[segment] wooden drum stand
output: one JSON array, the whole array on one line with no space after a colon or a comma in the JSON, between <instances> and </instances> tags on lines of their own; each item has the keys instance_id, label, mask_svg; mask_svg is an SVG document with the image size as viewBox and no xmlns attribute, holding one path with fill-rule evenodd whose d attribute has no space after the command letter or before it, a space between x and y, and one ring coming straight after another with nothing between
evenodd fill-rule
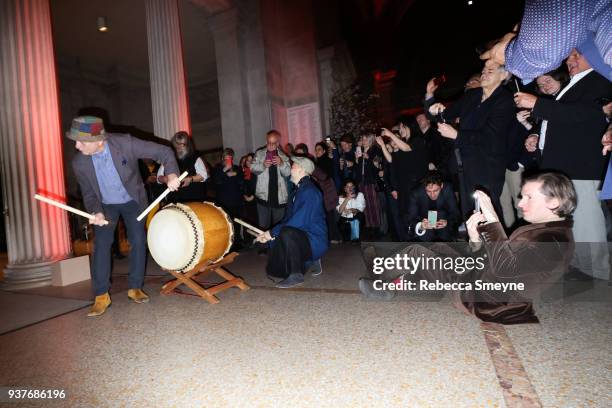
<instances>
[{"instance_id":1,"label":"wooden drum stand","mask_svg":"<svg viewBox=\"0 0 612 408\"><path fill-rule=\"evenodd\" d=\"M238 253L231 252L215 263L210 263L209 260L199 263L192 269L183 273L164 269L167 272L171 274L176 278L164 284L161 290L161 294L165 295L176 294L194 296L191 294L183 292L176 288L183 284L191 289L199 296L212 304L221 302L215 295L220 292L224 291L233 287L237 287L244 292L250 288L244 281L244 280L235 276L223 267L233 262ZM207 287L195 279L199 275L205 274L210 272L214 272L226 281Z\"/></svg>"}]
</instances>

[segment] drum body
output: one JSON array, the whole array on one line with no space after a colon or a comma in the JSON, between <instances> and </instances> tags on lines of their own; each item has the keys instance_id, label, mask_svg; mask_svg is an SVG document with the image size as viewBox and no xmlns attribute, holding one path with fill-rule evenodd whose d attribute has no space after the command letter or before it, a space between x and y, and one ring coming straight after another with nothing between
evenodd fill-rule
<instances>
[{"instance_id":1,"label":"drum body","mask_svg":"<svg viewBox=\"0 0 612 408\"><path fill-rule=\"evenodd\" d=\"M184 272L192 269L202 261L216 262L228 252L232 244L234 231L232 222L228 215L219 207L209 202L191 202L182 204L169 204L155 214L148 227L147 238L149 250L155 261L164 269Z\"/></svg>"}]
</instances>

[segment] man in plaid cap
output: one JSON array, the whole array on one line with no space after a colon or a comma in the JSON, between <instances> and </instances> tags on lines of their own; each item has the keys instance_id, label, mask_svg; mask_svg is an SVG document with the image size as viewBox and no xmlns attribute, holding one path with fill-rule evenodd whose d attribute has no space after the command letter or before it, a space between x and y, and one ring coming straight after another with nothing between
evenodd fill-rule
<instances>
[{"instance_id":1,"label":"man in plaid cap","mask_svg":"<svg viewBox=\"0 0 612 408\"><path fill-rule=\"evenodd\" d=\"M94 226L95 237L92 270L92 280L95 297L95 302L87 316L98 316L104 313L111 303L109 294L111 267L111 249L118 218L123 217L126 226L130 250L129 284L128 297L136 303L146 303L150 300L143 290L146 255L144 221L139 222L136 218L148 205L147 197L139 171L138 159L152 159L162 164L166 169L168 187L173 191L179 189L178 168L173 152L169 147L135 138L127 134L106 134L102 119L92 116L82 116L74 119L67 137L75 141L75 148L81 152L75 156L72 163L87 211L95 215L95 219L90 221Z\"/></svg>"}]
</instances>

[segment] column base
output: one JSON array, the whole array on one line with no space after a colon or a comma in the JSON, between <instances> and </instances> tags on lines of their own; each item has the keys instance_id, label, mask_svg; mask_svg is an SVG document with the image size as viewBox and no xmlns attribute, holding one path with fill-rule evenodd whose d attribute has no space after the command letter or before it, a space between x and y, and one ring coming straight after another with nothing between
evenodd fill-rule
<instances>
[{"instance_id":1,"label":"column base","mask_svg":"<svg viewBox=\"0 0 612 408\"><path fill-rule=\"evenodd\" d=\"M4 279L0 286L1 289L6 290L20 290L51 285L52 269L53 264L60 261L57 260L36 263L13 265L9 264L4 270Z\"/></svg>"}]
</instances>

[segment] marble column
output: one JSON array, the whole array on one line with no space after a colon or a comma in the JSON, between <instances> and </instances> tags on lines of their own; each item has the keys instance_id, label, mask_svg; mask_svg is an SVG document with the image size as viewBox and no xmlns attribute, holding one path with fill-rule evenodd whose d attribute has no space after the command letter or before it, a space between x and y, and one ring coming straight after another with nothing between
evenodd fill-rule
<instances>
[{"instance_id":1,"label":"marble column","mask_svg":"<svg viewBox=\"0 0 612 408\"><path fill-rule=\"evenodd\" d=\"M318 63L319 71L321 103L323 134L328 136L331 132L330 120L331 106L331 101L334 89L333 88L334 83L333 74L333 67L334 47L331 46L317 51Z\"/></svg>"},{"instance_id":2,"label":"marble column","mask_svg":"<svg viewBox=\"0 0 612 408\"><path fill-rule=\"evenodd\" d=\"M290 142L294 144L302 142L307 144L312 151L314 144L322 139L321 115L321 100L315 36L315 26L312 0L296 0L289 2L275 0L261 2L261 11L269 96L273 126L281 132L283 143Z\"/></svg>"},{"instance_id":3,"label":"marble column","mask_svg":"<svg viewBox=\"0 0 612 408\"><path fill-rule=\"evenodd\" d=\"M177 0L145 0L150 77L154 128L155 135L168 140L178 131L186 131L191 134L191 128L183 56L183 51L178 4Z\"/></svg>"},{"instance_id":4,"label":"marble column","mask_svg":"<svg viewBox=\"0 0 612 408\"><path fill-rule=\"evenodd\" d=\"M49 1L45 0L3 0L0 4L0 108L0 148L1 174L5 207L3 211L8 245L8 260L3 287L14 289L41 286L50 284L52 264L70 255L71 249L67 215L65 211L41 203L33 198L36 192L65 201L65 189L63 173L62 142Z\"/></svg>"},{"instance_id":5,"label":"marble column","mask_svg":"<svg viewBox=\"0 0 612 408\"><path fill-rule=\"evenodd\" d=\"M261 31L261 21L259 15L259 4L254 1L240 9L232 8L216 14L209 18L208 23L214 37L217 68L217 76L219 92L223 145L234 149L238 157L265 144L265 134L272 126L270 107L266 77L266 70L263 39Z\"/></svg>"},{"instance_id":6,"label":"marble column","mask_svg":"<svg viewBox=\"0 0 612 408\"><path fill-rule=\"evenodd\" d=\"M247 105L244 100L247 90L245 75L243 75L244 67L241 56L240 36L238 29L238 13L234 7L210 17L208 22L214 38L217 68L217 78L219 90L222 135L224 147L230 147L234 149L238 157L245 153L244 149L247 139L247 126L245 126L248 116Z\"/></svg>"}]
</instances>

